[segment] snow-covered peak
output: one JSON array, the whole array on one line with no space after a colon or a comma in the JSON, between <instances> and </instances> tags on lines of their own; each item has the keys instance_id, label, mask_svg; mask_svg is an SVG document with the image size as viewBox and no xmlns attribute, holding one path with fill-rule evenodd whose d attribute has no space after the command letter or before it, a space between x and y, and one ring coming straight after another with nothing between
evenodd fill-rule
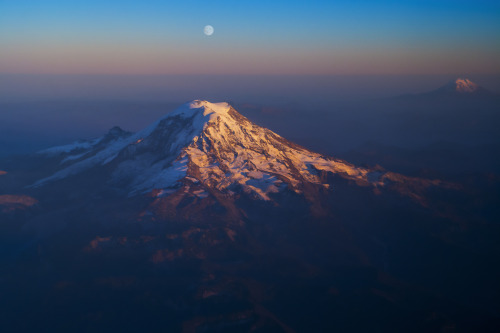
<instances>
[{"instance_id":1,"label":"snow-covered peak","mask_svg":"<svg viewBox=\"0 0 500 333\"><path fill-rule=\"evenodd\" d=\"M466 78L459 78L449 83L448 87L455 91L459 93L472 93L478 90L479 86L475 83Z\"/></svg>"},{"instance_id":2,"label":"snow-covered peak","mask_svg":"<svg viewBox=\"0 0 500 333\"><path fill-rule=\"evenodd\" d=\"M187 103L178 108L175 111L165 116L168 117L180 115L181 116L192 117L193 115L201 113L205 117L210 117L210 120L214 116L226 115L231 107L229 104L224 102L220 103L213 103L203 100L194 100Z\"/></svg>"}]
</instances>

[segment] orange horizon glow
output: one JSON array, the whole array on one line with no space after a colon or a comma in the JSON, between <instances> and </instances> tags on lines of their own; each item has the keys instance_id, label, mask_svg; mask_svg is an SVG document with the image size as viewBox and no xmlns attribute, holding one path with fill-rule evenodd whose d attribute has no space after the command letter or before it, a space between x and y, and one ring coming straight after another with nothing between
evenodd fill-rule
<instances>
[{"instance_id":1,"label":"orange horizon glow","mask_svg":"<svg viewBox=\"0 0 500 333\"><path fill-rule=\"evenodd\" d=\"M148 45L107 44L103 43L85 44L75 43L63 45L55 43L46 45L21 45L4 51L0 58L0 74L131 74L135 75L170 74L178 75L203 74L255 74L340 75L403 74L453 74L458 73L491 74L500 73L500 54L467 49L446 51L429 48L413 49L396 48L390 50L371 47L335 49L323 49L292 47L276 50L263 48L247 50L244 46L233 48L225 46L200 50L199 46L191 45L154 46Z\"/></svg>"},{"instance_id":2,"label":"orange horizon glow","mask_svg":"<svg viewBox=\"0 0 500 333\"><path fill-rule=\"evenodd\" d=\"M263 75L398 75L481 74L500 74L500 46L497 41L500 28L500 6L492 2L407 2L393 3L365 1L359 4L350 1L289 3L256 1L236 4L225 0L215 3L157 2L153 3L106 1L65 2L58 0L49 0L41 2L0 2L0 74L85 74L150 75L155 74L192 75ZM214 26L215 33L208 37L202 32L207 23Z\"/></svg>"}]
</instances>

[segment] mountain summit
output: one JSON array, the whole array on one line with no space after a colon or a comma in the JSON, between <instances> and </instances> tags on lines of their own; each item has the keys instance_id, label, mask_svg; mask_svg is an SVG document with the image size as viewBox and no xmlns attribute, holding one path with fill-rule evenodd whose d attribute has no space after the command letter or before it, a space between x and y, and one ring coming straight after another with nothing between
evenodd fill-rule
<instances>
[{"instance_id":1,"label":"mountain summit","mask_svg":"<svg viewBox=\"0 0 500 333\"><path fill-rule=\"evenodd\" d=\"M459 78L455 80L450 82L445 86L449 91L453 91L459 93L473 93L481 89L480 86L466 78Z\"/></svg>"}]
</instances>

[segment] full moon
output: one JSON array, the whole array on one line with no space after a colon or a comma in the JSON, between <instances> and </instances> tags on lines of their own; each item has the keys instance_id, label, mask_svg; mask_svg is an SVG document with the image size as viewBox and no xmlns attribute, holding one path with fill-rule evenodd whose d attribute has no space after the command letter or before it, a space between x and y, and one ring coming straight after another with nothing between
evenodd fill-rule
<instances>
[{"instance_id":1,"label":"full moon","mask_svg":"<svg viewBox=\"0 0 500 333\"><path fill-rule=\"evenodd\" d=\"M214 29L213 26L209 25L208 25L204 27L204 31L205 35L210 36L214 33Z\"/></svg>"}]
</instances>

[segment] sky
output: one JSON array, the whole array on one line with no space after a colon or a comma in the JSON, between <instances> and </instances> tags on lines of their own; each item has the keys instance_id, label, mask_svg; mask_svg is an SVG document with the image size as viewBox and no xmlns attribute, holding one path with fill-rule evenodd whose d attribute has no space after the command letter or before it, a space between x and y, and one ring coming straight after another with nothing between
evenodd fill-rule
<instances>
[{"instance_id":1,"label":"sky","mask_svg":"<svg viewBox=\"0 0 500 333\"><path fill-rule=\"evenodd\" d=\"M0 0L0 74L129 74L150 75L163 74L188 75L211 74L222 75L245 74L310 75L475 74L500 74L500 1L427 0L411 1L360 1L356 0L300 1L263 0L243 1L226 0L202 1L101 1L90 0L56 1ZM203 27L210 24L216 29L212 36L203 35Z\"/></svg>"}]
</instances>

